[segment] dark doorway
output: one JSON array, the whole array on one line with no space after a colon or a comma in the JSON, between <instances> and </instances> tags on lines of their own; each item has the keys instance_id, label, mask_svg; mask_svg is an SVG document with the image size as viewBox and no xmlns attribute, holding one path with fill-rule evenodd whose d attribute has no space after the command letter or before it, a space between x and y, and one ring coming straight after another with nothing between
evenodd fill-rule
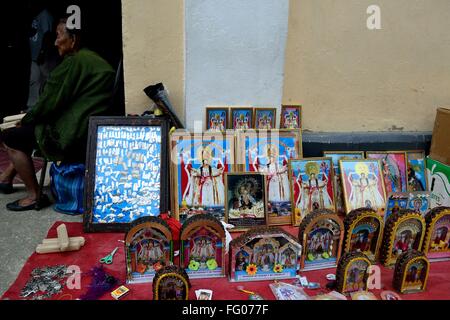
<instances>
[{"instance_id":1,"label":"dark doorway","mask_svg":"<svg viewBox=\"0 0 450 320\"><path fill-rule=\"evenodd\" d=\"M98 53L110 63L113 68L117 70L122 60L122 29L121 0L13 0L8 0L6 15L6 43L3 43L3 49L6 53L6 75L5 80L6 84L5 93L6 98L1 105L0 112L0 123L4 116L16 114L25 109L28 96L28 88L31 59L30 61L29 35L34 14L30 9L32 5L40 4L46 7L54 17L55 23L66 14L67 7L71 5L78 5L81 10L81 26L83 34L83 40L86 47ZM123 73L121 68L118 73L118 79L115 91L114 103L124 112Z\"/></svg>"}]
</instances>

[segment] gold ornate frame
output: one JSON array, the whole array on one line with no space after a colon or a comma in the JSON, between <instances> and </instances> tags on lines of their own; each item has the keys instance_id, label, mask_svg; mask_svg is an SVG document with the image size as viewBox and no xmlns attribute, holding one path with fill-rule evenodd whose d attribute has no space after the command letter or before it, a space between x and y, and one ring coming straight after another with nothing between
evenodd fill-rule
<instances>
[{"instance_id":1,"label":"gold ornate frame","mask_svg":"<svg viewBox=\"0 0 450 320\"><path fill-rule=\"evenodd\" d=\"M292 213L292 226L299 226L302 220L309 212L307 212L304 214L300 212L300 216L298 217L296 212L294 195L293 188L293 177L292 162L297 161L301 162L316 161L330 161L330 173L328 178L331 182L333 197L332 202L334 207L330 208L320 208L323 209L336 209L336 194L334 186L334 171L332 162L332 158L328 157L313 157L311 158L304 158L290 159L288 164L289 168L289 180L290 190Z\"/></svg>"},{"instance_id":2,"label":"gold ornate frame","mask_svg":"<svg viewBox=\"0 0 450 320\"><path fill-rule=\"evenodd\" d=\"M450 208L445 208L433 217L428 218L428 214L432 213L430 211L428 213L425 219L426 219L426 232L425 239L423 243L422 250L423 253L428 256L430 247L431 239L432 234L433 234L435 229L435 225L440 219L445 217L446 216L450 217ZM446 260L450 260L450 248L448 248L448 257L440 258L439 257L439 261L442 261L442 259ZM432 262L434 258L431 258L430 262ZM430 221L427 220L430 219Z\"/></svg>"},{"instance_id":3,"label":"gold ornate frame","mask_svg":"<svg viewBox=\"0 0 450 320\"><path fill-rule=\"evenodd\" d=\"M344 269L344 277L342 289L342 290L338 292L345 293L349 293L352 291L346 291L347 287L347 276L349 267L356 261L360 260L363 261L367 262L368 266L367 269L369 269L371 265L371 261L368 258L364 257L354 257L356 258L351 258L350 260L346 265ZM365 286L365 290L362 291L366 291L368 290L367 286L367 282L366 280Z\"/></svg>"},{"instance_id":4,"label":"gold ornate frame","mask_svg":"<svg viewBox=\"0 0 450 320\"><path fill-rule=\"evenodd\" d=\"M408 261L403 271L401 287L400 290L402 294L408 292L405 287L405 283L407 274L408 269L409 271L409 266L417 261L422 260L425 262L426 266L426 273L425 278L423 282L422 287L420 290L415 290L412 292L420 292L425 291L429 275L430 264L428 260L424 257L422 256L418 256L420 257L415 257Z\"/></svg>"},{"instance_id":5,"label":"gold ornate frame","mask_svg":"<svg viewBox=\"0 0 450 320\"><path fill-rule=\"evenodd\" d=\"M345 237L344 252L350 252L351 244L351 237L354 229L360 221L367 218L371 218L376 219L379 223L379 227L376 248L375 246L375 251L373 254L373 260L368 256L370 261L374 263L377 261L379 254L379 250L383 239L384 223L383 219L378 214L371 211L367 210L354 220L349 227L345 227Z\"/></svg>"},{"instance_id":6,"label":"gold ornate frame","mask_svg":"<svg viewBox=\"0 0 450 320\"><path fill-rule=\"evenodd\" d=\"M161 281L165 278L170 277L174 277L178 278L182 280L186 290L185 292L185 296L184 300L189 300L189 285L185 278L180 275L180 274L173 272L169 273L167 273L162 275L156 280L154 294L153 300L160 300L159 297L159 288Z\"/></svg>"}]
</instances>

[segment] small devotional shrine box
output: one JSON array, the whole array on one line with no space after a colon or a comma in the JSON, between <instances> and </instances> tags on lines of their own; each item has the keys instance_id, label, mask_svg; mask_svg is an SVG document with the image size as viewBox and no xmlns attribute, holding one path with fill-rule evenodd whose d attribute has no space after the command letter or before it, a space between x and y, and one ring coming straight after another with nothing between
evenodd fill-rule
<instances>
[{"instance_id":1,"label":"small devotional shrine box","mask_svg":"<svg viewBox=\"0 0 450 320\"><path fill-rule=\"evenodd\" d=\"M367 291L367 281L370 274L370 269L371 263L368 257L364 253L358 252L349 252L342 255L339 261L336 272L336 277L337 291L343 294L359 291Z\"/></svg>"},{"instance_id":2,"label":"small devotional shrine box","mask_svg":"<svg viewBox=\"0 0 450 320\"><path fill-rule=\"evenodd\" d=\"M379 250L383 236L384 222L382 217L374 210L367 208L362 208L353 210L347 214L344 220L345 233L343 252L362 252L369 258L372 263L376 262L378 258Z\"/></svg>"},{"instance_id":3,"label":"small devotional shrine box","mask_svg":"<svg viewBox=\"0 0 450 320\"><path fill-rule=\"evenodd\" d=\"M173 265L162 268L158 271L154 277L152 286L153 288L153 300L189 300L189 290L191 286L188 275L185 270L177 266Z\"/></svg>"},{"instance_id":4,"label":"small devotional shrine box","mask_svg":"<svg viewBox=\"0 0 450 320\"><path fill-rule=\"evenodd\" d=\"M173 260L173 247L172 234L168 224L162 219L158 217L143 217L133 222L130 229L127 234L125 240L125 245L127 272L127 283L138 283L151 282L156 272L163 267L172 264Z\"/></svg>"},{"instance_id":5,"label":"small devotional shrine box","mask_svg":"<svg viewBox=\"0 0 450 320\"><path fill-rule=\"evenodd\" d=\"M199 214L187 219L182 226L180 234L181 247L180 256L180 266L185 269L190 278L213 278L225 276L225 244L226 239L225 230L221 222L216 218L209 214Z\"/></svg>"},{"instance_id":6,"label":"small devotional shrine box","mask_svg":"<svg viewBox=\"0 0 450 320\"><path fill-rule=\"evenodd\" d=\"M414 250L409 250L399 256L395 265L393 284L394 289L402 293L415 293L425 291L429 273L430 264L424 253Z\"/></svg>"},{"instance_id":7,"label":"small devotional shrine box","mask_svg":"<svg viewBox=\"0 0 450 320\"><path fill-rule=\"evenodd\" d=\"M430 262L445 261L450 260L450 207L439 207L432 209L425 215L425 219L427 228L425 239L422 251L425 253Z\"/></svg>"},{"instance_id":8,"label":"small devotional shrine box","mask_svg":"<svg viewBox=\"0 0 450 320\"><path fill-rule=\"evenodd\" d=\"M229 280L233 282L283 279L291 279L295 278L298 270L301 253L301 247L296 238L279 227L264 227L255 227L231 241L229 253Z\"/></svg>"},{"instance_id":9,"label":"small devotional shrine box","mask_svg":"<svg viewBox=\"0 0 450 320\"><path fill-rule=\"evenodd\" d=\"M402 209L391 215L386 222L385 227L382 245L380 252L380 261L384 266L389 267L394 266L398 257L403 253L409 250L421 250L422 248L426 227L425 220L421 214L412 210L406 209Z\"/></svg>"},{"instance_id":10,"label":"small devotional shrine box","mask_svg":"<svg viewBox=\"0 0 450 320\"><path fill-rule=\"evenodd\" d=\"M340 257L344 234L344 225L340 217L331 210L324 209L320 209L311 212L305 216L299 227L299 240L303 247L303 251L301 261L301 269L302 271L332 268L336 267Z\"/></svg>"}]
</instances>

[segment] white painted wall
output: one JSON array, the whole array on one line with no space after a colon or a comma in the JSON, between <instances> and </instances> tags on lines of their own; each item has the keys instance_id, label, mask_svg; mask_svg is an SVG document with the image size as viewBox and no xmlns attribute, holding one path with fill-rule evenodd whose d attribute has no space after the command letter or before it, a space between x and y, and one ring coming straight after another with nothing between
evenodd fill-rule
<instances>
[{"instance_id":1,"label":"white painted wall","mask_svg":"<svg viewBox=\"0 0 450 320\"><path fill-rule=\"evenodd\" d=\"M270 106L280 108L282 97L285 49L288 29L289 0L185 0L185 37L186 41L185 88L186 99L185 103L186 125L192 130L195 120L204 121L205 117L205 106L237 105Z\"/></svg>"}]
</instances>

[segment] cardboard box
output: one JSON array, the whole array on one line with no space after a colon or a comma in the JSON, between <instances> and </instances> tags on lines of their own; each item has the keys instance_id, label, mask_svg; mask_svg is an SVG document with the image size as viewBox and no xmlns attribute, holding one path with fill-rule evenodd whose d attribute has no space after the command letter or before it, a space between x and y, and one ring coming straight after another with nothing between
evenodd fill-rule
<instances>
[{"instance_id":1,"label":"cardboard box","mask_svg":"<svg viewBox=\"0 0 450 320\"><path fill-rule=\"evenodd\" d=\"M429 155L426 160L427 174L430 191L432 192L431 197L431 207L433 208L437 206L450 206L450 166L444 164L431 158Z\"/></svg>"},{"instance_id":2,"label":"cardboard box","mask_svg":"<svg viewBox=\"0 0 450 320\"><path fill-rule=\"evenodd\" d=\"M438 108L437 110L433 132L432 137L430 152L430 157L446 165L450 165L450 109L442 108Z\"/></svg>"}]
</instances>

